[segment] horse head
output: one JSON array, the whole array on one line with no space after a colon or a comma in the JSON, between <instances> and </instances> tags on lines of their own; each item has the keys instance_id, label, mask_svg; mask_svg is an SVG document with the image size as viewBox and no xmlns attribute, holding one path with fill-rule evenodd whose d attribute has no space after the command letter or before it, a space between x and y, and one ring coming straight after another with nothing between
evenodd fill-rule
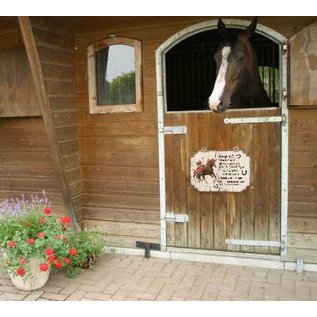
<instances>
[{"instance_id":1,"label":"horse head","mask_svg":"<svg viewBox=\"0 0 317 317\"><path fill-rule=\"evenodd\" d=\"M220 18L218 22L218 30L222 38L220 46L214 56L217 67L217 75L213 90L209 98L209 108L215 112L223 112L229 108L267 107L271 105L270 99L264 89L261 80L258 68L256 54L249 40L255 32L257 23L256 17L247 28L234 37L230 34L230 30L228 30Z\"/></svg>"},{"instance_id":2,"label":"horse head","mask_svg":"<svg viewBox=\"0 0 317 317\"><path fill-rule=\"evenodd\" d=\"M215 162L216 164L216 159L208 159L206 163L207 167L208 166L216 167Z\"/></svg>"}]
</instances>

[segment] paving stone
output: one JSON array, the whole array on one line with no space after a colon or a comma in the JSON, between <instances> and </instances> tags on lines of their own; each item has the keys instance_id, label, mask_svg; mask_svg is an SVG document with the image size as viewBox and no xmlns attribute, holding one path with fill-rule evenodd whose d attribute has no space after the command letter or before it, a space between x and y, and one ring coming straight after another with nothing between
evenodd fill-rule
<instances>
[{"instance_id":1,"label":"paving stone","mask_svg":"<svg viewBox=\"0 0 317 317\"><path fill-rule=\"evenodd\" d=\"M15 301L19 301L26 297L26 295L13 293L9 292L3 292L0 296L0 300L6 300Z\"/></svg>"},{"instance_id":2,"label":"paving stone","mask_svg":"<svg viewBox=\"0 0 317 317\"><path fill-rule=\"evenodd\" d=\"M296 286L295 289L295 293L296 299L300 299L309 300L310 298L310 287L304 286Z\"/></svg>"},{"instance_id":3,"label":"paving stone","mask_svg":"<svg viewBox=\"0 0 317 317\"><path fill-rule=\"evenodd\" d=\"M68 296L69 295L62 294L52 293L46 292L44 293L39 297L46 300L61 301L65 300Z\"/></svg>"},{"instance_id":4,"label":"paving stone","mask_svg":"<svg viewBox=\"0 0 317 317\"><path fill-rule=\"evenodd\" d=\"M316 301L317 299L317 287L313 286L312 288L311 286L311 300L312 300Z\"/></svg>"},{"instance_id":5,"label":"paving stone","mask_svg":"<svg viewBox=\"0 0 317 317\"><path fill-rule=\"evenodd\" d=\"M69 285L60 291L60 294L70 295L71 294L77 290L79 286L78 284L71 284Z\"/></svg>"},{"instance_id":6,"label":"paving stone","mask_svg":"<svg viewBox=\"0 0 317 317\"><path fill-rule=\"evenodd\" d=\"M100 300L102 301L111 299L111 295L103 293L93 292L88 292L85 294L85 298L90 299L96 300Z\"/></svg>"},{"instance_id":7,"label":"paving stone","mask_svg":"<svg viewBox=\"0 0 317 317\"><path fill-rule=\"evenodd\" d=\"M115 294L111 296L110 300L115 301L120 301L124 300L129 296L129 292L127 291L120 290L116 292L115 293Z\"/></svg>"},{"instance_id":8,"label":"paving stone","mask_svg":"<svg viewBox=\"0 0 317 317\"><path fill-rule=\"evenodd\" d=\"M11 285L4 285L0 286L0 291L4 292L8 292L15 293L19 290L14 286L13 286L12 282Z\"/></svg>"},{"instance_id":9,"label":"paving stone","mask_svg":"<svg viewBox=\"0 0 317 317\"><path fill-rule=\"evenodd\" d=\"M83 284L81 283L79 287L77 288L80 290L90 292L88 291L93 292L101 292L105 289L103 288L95 285L91 285Z\"/></svg>"},{"instance_id":10,"label":"paving stone","mask_svg":"<svg viewBox=\"0 0 317 317\"><path fill-rule=\"evenodd\" d=\"M86 293L85 291L76 290L68 297L67 297L66 301L77 301L82 299Z\"/></svg>"},{"instance_id":11,"label":"paving stone","mask_svg":"<svg viewBox=\"0 0 317 317\"><path fill-rule=\"evenodd\" d=\"M63 288L61 287L47 285L43 287L43 291L47 292L48 293L60 293L58 292L62 291Z\"/></svg>"},{"instance_id":12,"label":"paving stone","mask_svg":"<svg viewBox=\"0 0 317 317\"><path fill-rule=\"evenodd\" d=\"M159 293L162 289L164 285L164 283L160 283L154 282L147 288L147 292L151 294L157 294L155 295L159 294Z\"/></svg>"},{"instance_id":13,"label":"paving stone","mask_svg":"<svg viewBox=\"0 0 317 317\"><path fill-rule=\"evenodd\" d=\"M34 301L38 299L43 293L43 291L37 291L35 290L33 291L22 300L27 301Z\"/></svg>"},{"instance_id":14,"label":"paving stone","mask_svg":"<svg viewBox=\"0 0 317 317\"><path fill-rule=\"evenodd\" d=\"M168 285L165 285L162 289L158 295L155 299L158 301L166 301L170 300L173 295L175 291L176 290L172 288Z\"/></svg>"},{"instance_id":15,"label":"paving stone","mask_svg":"<svg viewBox=\"0 0 317 317\"><path fill-rule=\"evenodd\" d=\"M8 286L12 286L12 282L11 279L7 278L0 278L0 286L6 285Z\"/></svg>"}]
</instances>

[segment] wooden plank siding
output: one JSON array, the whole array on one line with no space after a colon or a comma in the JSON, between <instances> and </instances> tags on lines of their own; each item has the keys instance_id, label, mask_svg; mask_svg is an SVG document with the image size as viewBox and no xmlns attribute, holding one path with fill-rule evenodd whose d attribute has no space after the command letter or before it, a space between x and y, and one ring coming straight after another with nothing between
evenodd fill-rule
<instances>
[{"instance_id":1,"label":"wooden plank siding","mask_svg":"<svg viewBox=\"0 0 317 317\"><path fill-rule=\"evenodd\" d=\"M26 117L24 118L0 118L0 200L9 199L17 197L21 198L22 193L28 200L31 195L36 195L45 190L49 199L53 202L53 210L55 215L59 215L64 214L65 209L59 183L56 175L48 138L46 132L42 117Z\"/></svg>"},{"instance_id":2,"label":"wooden plank siding","mask_svg":"<svg viewBox=\"0 0 317 317\"><path fill-rule=\"evenodd\" d=\"M290 130L289 141L290 139L289 156L289 199L288 222L288 247L287 260L293 260L300 258L307 262L317 263L317 153L317 96L315 87L317 86L317 66L316 62L317 58L317 22L305 28L293 36L290 40L290 118L289 126Z\"/></svg>"},{"instance_id":3,"label":"wooden plank siding","mask_svg":"<svg viewBox=\"0 0 317 317\"><path fill-rule=\"evenodd\" d=\"M34 89L33 82L17 17L0 17L0 60L1 77L0 90L0 112L2 116L0 120L0 200L19 198L23 195L26 199L30 199L31 195L38 195L45 189L48 198L53 202L53 211L55 215L65 215L65 208L62 193L56 173L49 142L44 123Z\"/></svg>"},{"instance_id":4,"label":"wooden plank siding","mask_svg":"<svg viewBox=\"0 0 317 317\"><path fill-rule=\"evenodd\" d=\"M74 50L74 32L72 20L60 17L32 17L30 18L20 17L19 21L31 68L37 94L41 108L46 130L48 137L58 181L59 187L62 193L65 207L67 211L74 220L74 226L77 227L76 218L80 219L82 186L81 179L79 147L78 116L75 99L76 92L75 81L74 63L75 59Z\"/></svg>"},{"instance_id":5,"label":"wooden plank siding","mask_svg":"<svg viewBox=\"0 0 317 317\"><path fill-rule=\"evenodd\" d=\"M316 127L310 123L317 120L317 109L298 109L294 110L290 110L290 125L289 184L289 199L288 222L288 236L289 246L287 260L294 260L301 257L306 262L317 262L317 243L311 243L317 239L317 148L314 144L317 137Z\"/></svg>"},{"instance_id":6,"label":"wooden plank siding","mask_svg":"<svg viewBox=\"0 0 317 317\"><path fill-rule=\"evenodd\" d=\"M10 49L19 47L23 46L23 41L19 26L18 20L17 17L4 16L0 16L0 39L1 37L0 46L0 50L6 49Z\"/></svg>"},{"instance_id":7,"label":"wooden plank siding","mask_svg":"<svg viewBox=\"0 0 317 317\"><path fill-rule=\"evenodd\" d=\"M158 47L171 36L186 27L210 19L217 19L217 17L75 17L76 40L76 57L77 99L80 110L80 131L83 186L83 224L111 226L116 219L118 226L117 231L111 230L109 238L115 245L133 247L135 240L150 240L154 237L147 235L135 237L123 229L122 223L140 228L140 232L146 232L143 228L147 224L159 223L159 206L157 122L155 52ZM87 64L87 47L112 34L129 37L141 40L143 53L143 75L144 111L140 113L125 113L94 115L89 114L88 99ZM209 204L218 205L226 204L232 209L234 203L241 206L241 227L231 226L232 236L240 235L243 239L253 238L253 218L258 216L249 212L248 206L253 206L255 198L264 208L268 203L260 201L260 197L247 198L242 195L239 201L235 198L225 202L219 197L211 198L204 194L200 199L200 211L196 213L195 206L197 199L185 183L180 188L179 195L187 193L190 198L191 212L194 217L201 216L201 247L208 248L218 244L217 232L206 231L212 220L209 208ZM282 17L278 19L271 17L259 17L259 22L289 37L304 27L315 21L317 17ZM174 245L182 244L182 241L176 241L174 232L186 230L183 224L168 223L168 243ZM167 207L176 205L181 210L182 198L167 192ZM172 144L166 137L166 149L171 153L177 153L177 141L181 147L181 136ZM198 243L189 231L188 244L194 247ZM278 213L272 209L272 213L266 216L272 223L278 221L274 218ZM177 178L169 169L166 174L170 181ZM252 247L241 247L242 251L252 251ZM273 240L278 239L269 232L267 237ZM249 134L248 126L241 133ZM268 220L258 218L258 223ZM166 122L168 126L178 122ZM278 137L269 134L267 138ZM252 18L239 17L251 20ZM155 239L159 241L158 234ZM268 158L274 161L274 157ZM272 191L271 196L276 195Z\"/></svg>"},{"instance_id":8,"label":"wooden plank siding","mask_svg":"<svg viewBox=\"0 0 317 317\"><path fill-rule=\"evenodd\" d=\"M1 76L0 85L0 117L12 117L35 116L41 115L41 111L38 103L34 89L34 85L26 53L24 47L16 47L18 48L0 49L0 72Z\"/></svg>"}]
</instances>

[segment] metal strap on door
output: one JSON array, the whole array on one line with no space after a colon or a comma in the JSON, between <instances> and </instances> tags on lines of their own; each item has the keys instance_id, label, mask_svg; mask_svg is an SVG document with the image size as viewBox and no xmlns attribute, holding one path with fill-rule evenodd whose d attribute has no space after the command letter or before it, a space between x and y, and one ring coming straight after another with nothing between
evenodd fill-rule
<instances>
[{"instance_id":1,"label":"metal strap on door","mask_svg":"<svg viewBox=\"0 0 317 317\"><path fill-rule=\"evenodd\" d=\"M286 124L286 117L284 114L283 116L279 116L263 117L250 117L230 118L225 118L224 121L225 124L240 124L259 123L277 123L281 122L283 125Z\"/></svg>"},{"instance_id":2,"label":"metal strap on door","mask_svg":"<svg viewBox=\"0 0 317 317\"><path fill-rule=\"evenodd\" d=\"M231 245L250 246L269 247L281 247L281 250L284 250L285 246L285 241L271 241L253 240L248 240L230 239L226 239L226 241L225 241L227 245Z\"/></svg>"}]
</instances>

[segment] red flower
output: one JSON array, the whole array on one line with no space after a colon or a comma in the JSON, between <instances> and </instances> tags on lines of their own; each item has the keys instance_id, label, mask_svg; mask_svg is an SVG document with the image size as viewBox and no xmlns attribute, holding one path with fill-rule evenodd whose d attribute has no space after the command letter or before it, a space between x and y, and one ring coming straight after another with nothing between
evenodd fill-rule
<instances>
[{"instance_id":1,"label":"red flower","mask_svg":"<svg viewBox=\"0 0 317 317\"><path fill-rule=\"evenodd\" d=\"M65 225L70 225L71 221L71 218L68 216L64 216L66 217L61 217L60 220L61 223Z\"/></svg>"},{"instance_id":2,"label":"red flower","mask_svg":"<svg viewBox=\"0 0 317 317\"><path fill-rule=\"evenodd\" d=\"M51 208L47 207L44 209L44 213L47 215L50 215L52 211L51 212Z\"/></svg>"},{"instance_id":3,"label":"red flower","mask_svg":"<svg viewBox=\"0 0 317 317\"><path fill-rule=\"evenodd\" d=\"M26 260L23 258L22 257L19 261L20 264L23 265L25 264Z\"/></svg>"},{"instance_id":4,"label":"red flower","mask_svg":"<svg viewBox=\"0 0 317 317\"><path fill-rule=\"evenodd\" d=\"M77 249L73 248L70 248L69 250L69 254L72 256L77 256Z\"/></svg>"},{"instance_id":5,"label":"red flower","mask_svg":"<svg viewBox=\"0 0 317 317\"><path fill-rule=\"evenodd\" d=\"M45 224L46 223L46 219L43 217L41 217L39 221L41 224Z\"/></svg>"},{"instance_id":6,"label":"red flower","mask_svg":"<svg viewBox=\"0 0 317 317\"><path fill-rule=\"evenodd\" d=\"M47 263L43 263L41 264L40 265L40 271L45 272L49 269L49 265Z\"/></svg>"},{"instance_id":7,"label":"red flower","mask_svg":"<svg viewBox=\"0 0 317 317\"><path fill-rule=\"evenodd\" d=\"M52 256L54 252L55 251L51 248L47 248L45 251L45 254L48 256Z\"/></svg>"},{"instance_id":8,"label":"red flower","mask_svg":"<svg viewBox=\"0 0 317 317\"><path fill-rule=\"evenodd\" d=\"M48 256L48 258L47 259L49 263L53 263L55 259L55 257L53 256Z\"/></svg>"},{"instance_id":9,"label":"red flower","mask_svg":"<svg viewBox=\"0 0 317 317\"><path fill-rule=\"evenodd\" d=\"M22 276L25 275L25 269L21 268L18 268L16 271L18 275Z\"/></svg>"},{"instance_id":10,"label":"red flower","mask_svg":"<svg viewBox=\"0 0 317 317\"><path fill-rule=\"evenodd\" d=\"M39 232L37 235L38 238L44 238L45 236L46 235L42 232Z\"/></svg>"},{"instance_id":11,"label":"red flower","mask_svg":"<svg viewBox=\"0 0 317 317\"><path fill-rule=\"evenodd\" d=\"M54 265L56 269L58 269L62 268L63 264L61 260L56 260L56 262L52 264Z\"/></svg>"},{"instance_id":12,"label":"red flower","mask_svg":"<svg viewBox=\"0 0 317 317\"><path fill-rule=\"evenodd\" d=\"M65 257L64 260L64 261L66 265L70 265L71 261L70 259Z\"/></svg>"},{"instance_id":13,"label":"red flower","mask_svg":"<svg viewBox=\"0 0 317 317\"><path fill-rule=\"evenodd\" d=\"M14 248L16 244L15 243L14 241L9 241L8 244L9 249L10 248Z\"/></svg>"},{"instance_id":14,"label":"red flower","mask_svg":"<svg viewBox=\"0 0 317 317\"><path fill-rule=\"evenodd\" d=\"M27 242L29 245L33 245L35 243L35 239L33 238L29 238L27 241Z\"/></svg>"}]
</instances>

